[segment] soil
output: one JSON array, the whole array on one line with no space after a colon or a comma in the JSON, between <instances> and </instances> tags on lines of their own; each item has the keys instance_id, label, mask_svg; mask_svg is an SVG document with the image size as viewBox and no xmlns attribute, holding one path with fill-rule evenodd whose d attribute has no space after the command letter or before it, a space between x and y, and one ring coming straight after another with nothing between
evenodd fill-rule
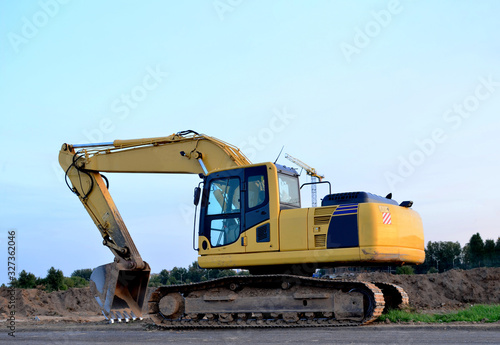
<instances>
[{"instance_id":1,"label":"soil","mask_svg":"<svg viewBox=\"0 0 500 345\"><path fill-rule=\"evenodd\" d=\"M379 282L385 282L397 284L405 290L409 296L410 306L418 310L439 309L441 308L446 310L466 307L475 304L500 304L500 267L494 268L480 268L469 270L451 270L444 273L427 274L419 275L396 275L382 272L366 273L362 273L357 276L357 280Z\"/></svg>"},{"instance_id":2,"label":"soil","mask_svg":"<svg viewBox=\"0 0 500 345\"><path fill-rule=\"evenodd\" d=\"M83 321L93 319L99 315L99 319L103 319L100 309L91 292L90 288L72 288L65 291L57 291L49 293L38 289L15 289L16 298L15 305L15 316L17 320L33 320L37 318L41 320L46 320L50 319L72 321ZM10 314L9 303L11 296L11 290L3 286L0 290L0 319L6 319Z\"/></svg>"},{"instance_id":3,"label":"soil","mask_svg":"<svg viewBox=\"0 0 500 345\"><path fill-rule=\"evenodd\" d=\"M438 310L444 311L466 307L472 304L500 304L500 268L479 268L470 270L453 270L438 274L414 275L395 275L381 272L369 273L360 273L355 280L387 282L398 284L408 293L411 307L421 311ZM69 290L48 293L37 289L16 289L16 317L18 321L64 322L98 322L104 320L100 309L89 288L74 288ZM0 287L0 320L6 320L10 312L9 306L10 290Z\"/></svg>"}]
</instances>

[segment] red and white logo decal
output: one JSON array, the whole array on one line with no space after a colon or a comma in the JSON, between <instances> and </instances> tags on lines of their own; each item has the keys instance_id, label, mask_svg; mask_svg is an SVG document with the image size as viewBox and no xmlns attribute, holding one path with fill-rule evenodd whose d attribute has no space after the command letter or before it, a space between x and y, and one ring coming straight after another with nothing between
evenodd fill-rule
<instances>
[{"instance_id":1,"label":"red and white logo decal","mask_svg":"<svg viewBox=\"0 0 500 345\"><path fill-rule=\"evenodd\" d=\"M392 224L391 215L389 212L385 212L381 215L383 216L383 224L389 225Z\"/></svg>"}]
</instances>

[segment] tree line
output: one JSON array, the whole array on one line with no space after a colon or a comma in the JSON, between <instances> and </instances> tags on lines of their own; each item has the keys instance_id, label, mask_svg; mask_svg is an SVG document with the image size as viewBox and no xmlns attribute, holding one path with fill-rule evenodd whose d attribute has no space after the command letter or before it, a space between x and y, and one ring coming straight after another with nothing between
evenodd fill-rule
<instances>
[{"instance_id":1,"label":"tree line","mask_svg":"<svg viewBox=\"0 0 500 345\"><path fill-rule=\"evenodd\" d=\"M491 239L482 240L481 234L477 233L472 235L468 243L462 248L459 242L443 241L436 242L428 241L425 251L426 256L425 261L422 265L412 266L415 273L442 272L455 268L466 269L481 267L500 267L500 237L495 241Z\"/></svg>"},{"instance_id":2,"label":"tree line","mask_svg":"<svg viewBox=\"0 0 500 345\"><path fill-rule=\"evenodd\" d=\"M69 288L79 288L89 286L90 276L93 270L89 269L80 269L73 272L70 277L65 277L62 271L51 267L48 271L45 278L36 277L33 273L27 272L24 270L21 271L18 278L10 283L10 286L16 288L37 288L49 292L62 290L66 290Z\"/></svg>"},{"instance_id":3,"label":"tree line","mask_svg":"<svg viewBox=\"0 0 500 345\"><path fill-rule=\"evenodd\" d=\"M92 269L79 269L74 271L70 277L65 277L62 271L51 267L48 271L45 278L36 277L33 273L27 272L24 270L21 271L18 278L10 283L10 287L28 289L35 288L49 292L63 290L70 288L78 288L85 287L89 285ZM164 285L171 285L192 283L230 276L239 275L247 275L247 271L237 271L230 269L220 270L222 269L200 269L196 261L186 268L180 267L175 267L171 270L164 269L157 274L151 274L149 284L150 287L156 287Z\"/></svg>"},{"instance_id":4,"label":"tree line","mask_svg":"<svg viewBox=\"0 0 500 345\"><path fill-rule=\"evenodd\" d=\"M151 274L149 285L151 287L156 287L164 285L171 285L193 283L206 281L207 280L237 275L249 275L248 271L237 271L230 269L203 269L199 267L197 261L194 261L188 268L176 267L169 271L164 268L159 274Z\"/></svg>"}]
</instances>

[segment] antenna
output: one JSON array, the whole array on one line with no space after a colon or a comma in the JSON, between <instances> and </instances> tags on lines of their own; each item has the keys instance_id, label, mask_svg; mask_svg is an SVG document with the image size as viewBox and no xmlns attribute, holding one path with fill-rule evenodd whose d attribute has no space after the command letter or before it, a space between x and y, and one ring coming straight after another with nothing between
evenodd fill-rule
<instances>
[{"instance_id":1,"label":"antenna","mask_svg":"<svg viewBox=\"0 0 500 345\"><path fill-rule=\"evenodd\" d=\"M275 161L274 162L275 165L280 156L284 148L284 147L283 145Z\"/></svg>"}]
</instances>

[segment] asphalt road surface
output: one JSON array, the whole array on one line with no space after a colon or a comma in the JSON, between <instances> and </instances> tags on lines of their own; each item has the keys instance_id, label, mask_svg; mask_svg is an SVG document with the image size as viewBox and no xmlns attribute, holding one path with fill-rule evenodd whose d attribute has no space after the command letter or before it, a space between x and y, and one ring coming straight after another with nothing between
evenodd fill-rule
<instances>
[{"instance_id":1,"label":"asphalt road surface","mask_svg":"<svg viewBox=\"0 0 500 345\"><path fill-rule=\"evenodd\" d=\"M111 325L65 324L24 326L16 330L15 340L4 332L0 337L0 343L23 344L104 344L108 345L117 344L163 344L167 343L194 344L279 344L287 343L298 344L439 344L500 344L500 323L495 324L433 325L428 326L416 325L374 325L358 327L323 328L271 329L184 330L180 331L168 330L147 330L143 324L119 324Z\"/></svg>"}]
</instances>

